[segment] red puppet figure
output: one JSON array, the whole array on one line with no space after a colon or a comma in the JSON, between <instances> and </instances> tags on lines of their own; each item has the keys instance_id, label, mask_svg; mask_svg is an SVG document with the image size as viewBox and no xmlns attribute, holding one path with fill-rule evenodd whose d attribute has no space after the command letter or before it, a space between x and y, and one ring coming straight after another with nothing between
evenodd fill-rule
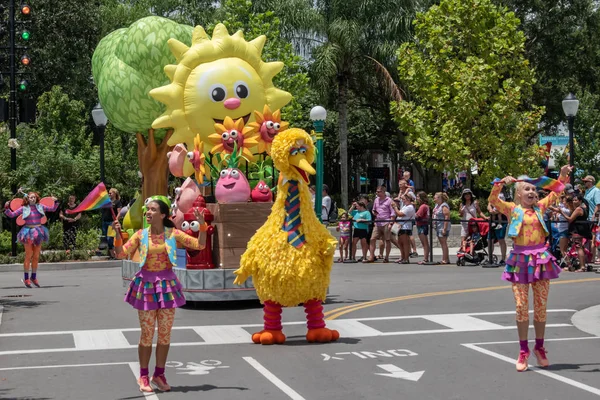
<instances>
[{"instance_id":1,"label":"red puppet figure","mask_svg":"<svg viewBox=\"0 0 600 400\"><path fill-rule=\"evenodd\" d=\"M215 267L212 259L212 254L211 237L215 229L209 224L213 221L214 217L210 211L206 206L205 200L200 194L194 202L192 207L184 214L184 221L181 226L181 230L189 235L197 238L199 235L199 229L200 227L194 215L194 209L198 209L203 215L208 227L206 242L206 247L202 250L196 250L186 249L186 269L212 269Z\"/></svg>"}]
</instances>

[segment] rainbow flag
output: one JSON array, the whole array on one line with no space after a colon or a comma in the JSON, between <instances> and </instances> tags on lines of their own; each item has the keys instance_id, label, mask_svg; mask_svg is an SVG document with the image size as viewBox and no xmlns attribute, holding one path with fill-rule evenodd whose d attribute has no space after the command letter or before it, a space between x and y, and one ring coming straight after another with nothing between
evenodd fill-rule
<instances>
[{"instance_id":1,"label":"rainbow flag","mask_svg":"<svg viewBox=\"0 0 600 400\"><path fill-rule=\"evenodd\" d=\"M100 183L92 190L80 204L79 206L74 209L70 210L66 210L66 214L72 214L103 208L111 207L112 203L110 199L104 183Z\"/></svg>"},{"instance_id":2,"label":"rainbow flag","mask_svg":"<svg viewBox=\"0 0 600 400\"><path fill-rule=\"evenodd\" d=\"M532 184L538 188L550 191L557 192L562 192L564 189L564 184L557 180L550 178L546 176L543 176L539 178L524 179L520 181L525 182Z\"/></svg>"},{"instance_id":3,"label":"rainbow flag","mask_svg":"<svg viewBox=\"0 0 600 400\"><path fill-rule=\"evenodd\" d=\"M525 182L533 185L540 189L542 189L557 192L562 192L564 189L564 184L557 180L550 178L546 176L543 176L539 178L533 178L517 180L516 182ZM493 185L501 183L501 179L495 178L492 182Z\"/></svg>"}]
</instances>

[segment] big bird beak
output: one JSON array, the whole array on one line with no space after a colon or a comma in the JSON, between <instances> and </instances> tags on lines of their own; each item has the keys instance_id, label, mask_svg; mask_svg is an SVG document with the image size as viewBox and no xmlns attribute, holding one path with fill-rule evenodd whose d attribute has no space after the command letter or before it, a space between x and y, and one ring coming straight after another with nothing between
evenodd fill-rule
<instances>
[{"instance_id":1,"label":"big bird beak","mask_svg":"<svg viewBox=\"0 0 600 400\"><path fill-rule=\"evenodd\" d=\"M306 159L304 155L300 153L289 157L289 163L296 168L303 179L307 183L311 182L310 181L307 174L313 175L317 174L315 170Z\"/></svg>"}]
</instances>

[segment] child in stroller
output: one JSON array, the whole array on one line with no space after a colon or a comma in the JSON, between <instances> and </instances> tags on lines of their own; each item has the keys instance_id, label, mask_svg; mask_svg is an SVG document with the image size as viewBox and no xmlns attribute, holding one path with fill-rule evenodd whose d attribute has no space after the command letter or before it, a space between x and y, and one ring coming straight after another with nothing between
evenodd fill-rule
<instances>
[{"instance_id":1,"label":"child in stroller","mask_svg":"<svg viewBox=\"0 0 600 400\"><path fill-rule=\"evenodd\" d=\"M489 231L489 224L484 218L474 218L469 221L468 228L468 236L465 243L465 249L461 248L457 253L457 266L464 266L467 262L472 264L479 265L488 257L487 246L488 248L488 243L487 239Z\"/></svg>"},{"instance_id":2,"label":"child in stroller","mask_svg":"<svg viewBox=\"0 0 600 400\"><path fill-rule=\"evenodd\" d=\"M565 271L579 272L592 271L593 268L587 264L592 262L592 254L587 245L588 239L581 236L576 233L572 233L568 245L567 250L561 258L557 257L559 260L558 265ZM555 248L555 251L559 256L561 251ZM582 260L584 265L583 267L581 266Z\"/></svg>"}]
</instances>

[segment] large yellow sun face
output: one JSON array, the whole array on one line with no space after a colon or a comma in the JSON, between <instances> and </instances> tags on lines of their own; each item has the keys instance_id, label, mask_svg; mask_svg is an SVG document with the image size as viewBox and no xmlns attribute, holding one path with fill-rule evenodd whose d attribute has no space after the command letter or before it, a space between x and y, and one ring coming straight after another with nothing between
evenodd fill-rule
<instances>
[{"instance_id":1,"label":"large yellow sun face","mask_svg":"<svg viewBox=\"0 0 600 400\"><path fill-rule=\"evenodd\" d=\"M208 37L203 28L199 26L194 29L191 48L173 38L168 41L171 50L177 61L177 65L166 65L165 72L171 80L170 84L149 91L152 97L166 105L166 111L152 123L153 128L171 128L175 130L167 144L186 143L189 148L194 146L194 137L198 134L204 143L214 131L214 123L223 123L226 116L236 120L242 118L245 124L254 120L254 110L262 110L265 105L273 109L280 109L292 99L290 94L274 87L271 79L284 68L282 62L262 62L261 55L266 37L261 36L249 42L245 40L241 30L230 36L224 25L218 24L214 30L212 38ZM193 173L190 165L184 168L186 172Z\"/></svg>"}]
</instances>

